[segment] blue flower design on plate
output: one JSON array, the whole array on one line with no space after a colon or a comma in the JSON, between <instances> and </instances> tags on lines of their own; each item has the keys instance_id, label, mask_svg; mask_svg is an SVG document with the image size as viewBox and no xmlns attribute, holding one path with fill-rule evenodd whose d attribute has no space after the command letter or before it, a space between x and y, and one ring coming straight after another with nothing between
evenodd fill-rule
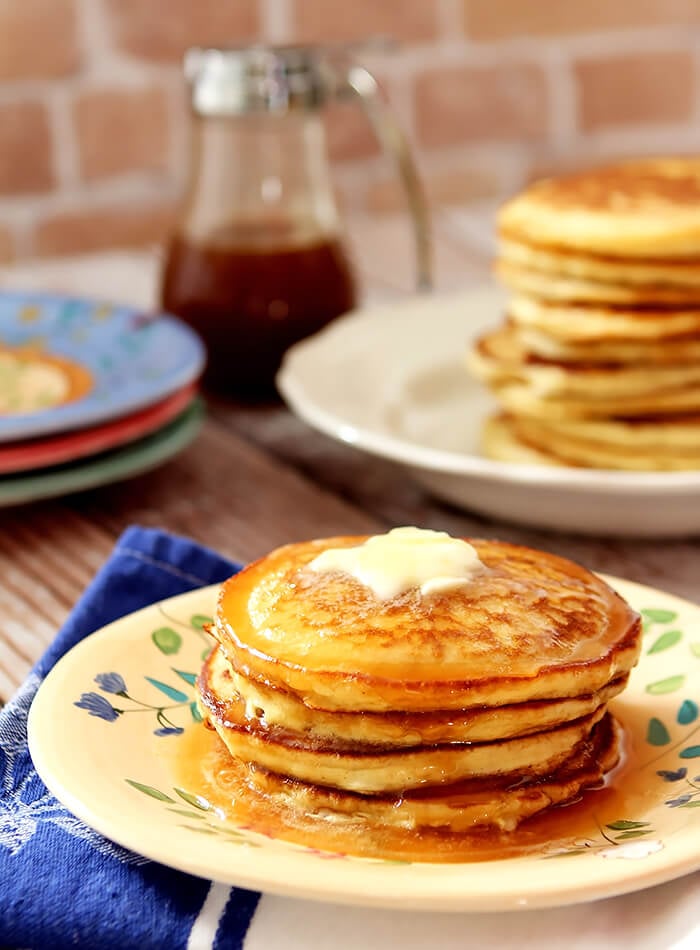
<instances>
[{"instance_id":1,"label":"blue flower design on plate","mask_svg":"<svg viewBox=\"0 0 700 950\"><path fill-rule=\"evenodd\" d=\"M106 692L119 695L126 692L126 685L122 676L118 673L101 673L95 677L95 681L102 690Z\"/></svg>"},{"instance_id":2,"label":"blue flower design on plate","mask_svg":"<svg viewBox=\"0 0 700 950\"><path fill-rule=\"evenodd\" d=\"M173 721L170 717L175 711L188 710L187 721L200 722L201 718L193 692L196 674L173 668L172 672L185 684L185 690L149 676L143 678L170 702L165 703L152 703L135 697L129 693L124 677L119 672L103 672L95 675L94 681L100 689L109 694L119 697L126 702L124 708L113 706L105 696L93 691L83 693L74 704L77 708L84 709L91 715L109 722L115 722L120 716L133 712L151 711L155 716L157 728L153 730L153 735L160 737L178 736L184 733L184 727Z\"/></svg>"},{"instance_id":3,"label":"blue flower design on plate","mask_svg":"<svg viewBox=\"0 0 700 950\"><path fill-rule=\"evenodd\" d=\"M100 718L106 721L115 721L122 712L114 708L106 698L95 692L82 693L80 700L74 704L79 708L87 710L90 715Z\"/></svg>"}]
</instances>

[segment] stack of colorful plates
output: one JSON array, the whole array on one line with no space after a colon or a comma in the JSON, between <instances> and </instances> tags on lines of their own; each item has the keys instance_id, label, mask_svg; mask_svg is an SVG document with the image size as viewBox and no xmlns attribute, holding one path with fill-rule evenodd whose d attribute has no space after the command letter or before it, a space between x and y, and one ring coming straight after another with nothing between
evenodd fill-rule
<instances>
[{"instance_id":1,"label":"stack of colorful plates","mask_svg":"<svg viewBox=\"0 0 700 950\"><path fill-rule=\"evenodd\" d=\"M204 411L196 393L196 382L204 366L205 354L200 340L189 328L171 316L138 313L131 308L55 295L11 292L0 294L0 505L10 505L92 487L144 472L169 459L194 439Z\"/></svg>"}]
</instances>

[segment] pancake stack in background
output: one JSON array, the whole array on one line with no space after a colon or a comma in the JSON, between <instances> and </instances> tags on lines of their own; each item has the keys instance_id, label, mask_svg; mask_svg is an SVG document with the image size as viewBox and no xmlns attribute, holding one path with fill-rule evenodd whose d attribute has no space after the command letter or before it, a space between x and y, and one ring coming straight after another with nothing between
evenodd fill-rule
<instances>
[{"instance_id":1,"label":"pancake stack in background","mask_svg":"<svg viewBox=\"0 0 700 950\"><path fill-rule=\"evenodd\" d=\"M606 703L623 689L640 648L640 618L604 582L576 564L550 554L498 542L474 541L472 545L437 532L403 528L375 538L343 537L294 544L278 549L229 580L223 587L212 632L218 641L198 680L202 711L243 773L248 793L307 828L310 820L355 831L354 850L371 849L376 829L462 834L477 829L509 830L546 807L575 799L585 787L597 784L618 759L616 731ZM464 550L474 567L463 579L432 574L433 562L443 567L456 548L460 559ZM395 580L397 563L410 565L410 576L400 590L380 594L367 584L377 569L380 581ZM365 581L323 562L329 554L337 564L356 557ZM430 860L427 839L413 839L412 857ZM428 566L426 590L415 575Z\"/></svg>"},{"instance_id":2,"label":"pancake stack in background","mask_svg":"<svg viewBox=\"0 0 700 950\"><path fill-rule=\"evenodd\" d=\"M467 359L472 372L491 387L503 411L487 422L483 435L484 454L500 460L627 470L676 470L700 468L700 159L650 159L622 163L535 184L502 207L498 222L499 244L498 275L510 292L505 325L477 340Z\"/></svg>"}]
</instances>

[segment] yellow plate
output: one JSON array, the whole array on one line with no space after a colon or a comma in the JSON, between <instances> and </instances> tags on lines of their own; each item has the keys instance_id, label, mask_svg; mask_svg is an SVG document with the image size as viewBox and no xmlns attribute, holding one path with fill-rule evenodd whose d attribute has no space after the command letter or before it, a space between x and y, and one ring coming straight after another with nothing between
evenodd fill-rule
<instances>
[{"instance_id":1,"label":"yellow plate","mask_svg":"<svg viewBox=\"0 0 700 950\"><path fill-rule=\"evenodd\" d=\"M188 593L129 615L84 640L59 662L38 691L29 716L29 746L36 768L45 783L67 808L105 836L154 860L206 878L296 897L378 906L461 911L513 910L581 902L641 889L700 868L700 608L665 593L620 580L609 580L645 616L645 649L625 694L613 704L634 751L634 767L621 773L618 801L626 803L624 813L599 815L591 804L590 829L582 836L580 819L573 834L555 838L527 856L469 864L401 863L333 855L258 835L223 819L200 798L196 783L183 788L176 765L190 730L203 728L196 720L193 682L208 644L201 626L213 613L217 586Z\"/></svg>"}]
</instances>

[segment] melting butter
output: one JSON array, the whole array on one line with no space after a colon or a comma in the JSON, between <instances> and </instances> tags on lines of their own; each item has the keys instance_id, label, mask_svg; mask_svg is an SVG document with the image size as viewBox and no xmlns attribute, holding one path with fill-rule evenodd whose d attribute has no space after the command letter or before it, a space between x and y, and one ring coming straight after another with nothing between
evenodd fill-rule
<instances>
[{"instance_id":1,"label":"melting butter","mask_svg":"<svg viewBox=\"0 0 700 950\"><path fill-rule=\"evenodd\" d=\"M423 597L467 585L484 567L473 546L444 532L408 527L394 528L386 534L371 537L361 545L348 548L331 548L323 552L307 566L315 572L339 571L348 574L373 591L379 599L388 600L412 588L418 588Z\"/></svg>"}]
</instances>

